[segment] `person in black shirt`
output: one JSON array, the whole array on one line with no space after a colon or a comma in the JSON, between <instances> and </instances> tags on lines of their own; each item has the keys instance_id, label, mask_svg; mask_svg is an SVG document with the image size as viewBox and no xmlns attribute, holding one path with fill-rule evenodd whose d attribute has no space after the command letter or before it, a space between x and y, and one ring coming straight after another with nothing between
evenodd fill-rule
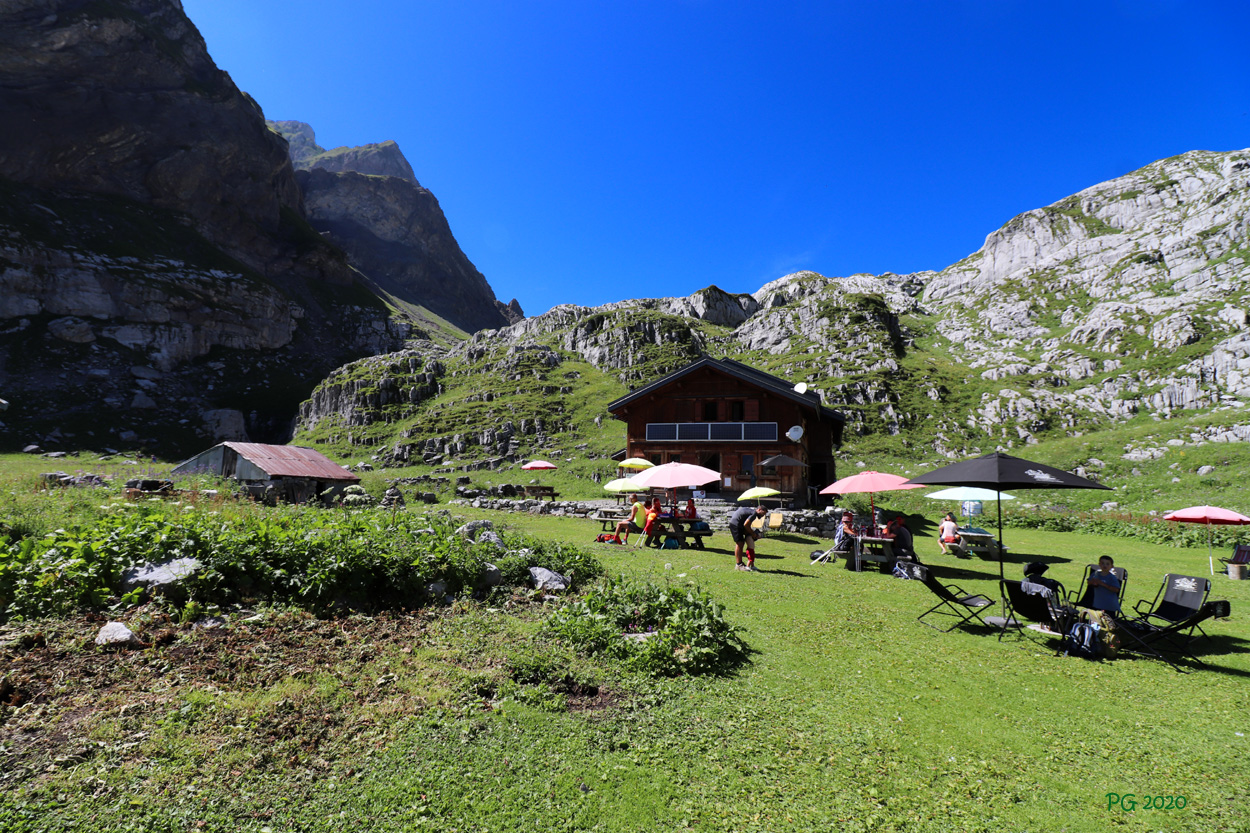
<instances>
[{"instance_id":1,"label":"person in black shirt","mask_svg":"<svg viewBox=\"0 0 1250 833\"><path fill-rule=\"evenodd\" d=\"M736 569L744 571L757 571L754 565L755 554L754 549L754 542L758 536L750 524L757 519L763 517L766 511L761 505L755 507L742 507L734 511L730 517L730 533L735 545L735 554ZM744 566L742 558L745 547L749 559Z\"/></svg>"}]
</instances>

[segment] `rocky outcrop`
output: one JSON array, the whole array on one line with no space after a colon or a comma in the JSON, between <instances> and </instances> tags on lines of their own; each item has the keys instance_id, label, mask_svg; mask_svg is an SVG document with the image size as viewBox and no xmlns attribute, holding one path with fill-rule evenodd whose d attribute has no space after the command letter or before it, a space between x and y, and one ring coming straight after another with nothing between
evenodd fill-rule
<instances>
[{"instance_id":1,"label":"rocky outcrop","mask_svg":"<svg viewBox=\"0 0 1250 833\"><path fill-rule=\"evenodd\" d=\"M685 298L630 299L593 308L565 305L501 329L482 332L448 355L444 390L453 393L471 377L475 391L457 401L486 398L506 403L517 379L557 377L568 364L583 361L622 387L643 384L704 354L730 356L786 377L802 380L847 415L850 432L900 434L947 457L1038 442L1042 437L1083 432L1146 412L1162 417L1183 410L1240 407L1250 395L1250 338L1247 334L1250 276L1247 204L1250 200L1250 151L1221 154L1197 152L1164 161L1016 218L988 236L983 249L939 272L828 277L806 271L784 276L745 296L710 287ZM501 452L500 446L484 442L483 453ZM422 451L437 457L447 443Z\"/></svg>"},{"instance_id":2,"label":"rocky outcrop","mask_svg":"<svg viewBox=\"0 0 1250 833\"><path fill-rule=\"evenodd\" d=\"M293 120L268 122L270 128L288 140L291 159L296 169L305 171L317 169L333 173L352 172L373 176L389 176L417 182L415 173L396 142L388 141L356 147L343 147L327 150L317 145L313 128L305 123Z\"/></svg>"},{"instance_id":3,"label":"rocky outcrop","mask_svg":"<svg viewBox=\"0 0 1250 833\"><path fill-rule=\"evenodd\" d=\"M461 250L434 195L420 185L395 141L354 148L320 149L311 127L299 121L270 122L270 126L291 140L291 158L298 169L309 221L346 251L352 263L378 285L400 299L424 307L467 332L505 326L524 317L515 299L509 307L499 303L488 283Z\"/></svg>"},{"instance_id":4,"label":"rocky outcrop","mask_svg":"<svg viewBox=\"0 0 1250 833\"><path fill-rule=\"evenodd\" d=\"M210 60L202 39L175 0L126 0L108 4L66 0L17 0L0 6L0 259L0 374L13 407L6 413L6 436L16 443L60 431L63 437L109 435L114 444L141 441L172 451L189 450L214 434L245 432L256 440L279 441L288 437L297 404L329 370L355 357L400 347L404 333L372 286L307 224L296 176L282 138L266 128L261 110ZM243 414L243 426L201 414L228 410ZM134 378L127 370L135 366L151 367L159 378Z\"/></svg>"}]
</instances>

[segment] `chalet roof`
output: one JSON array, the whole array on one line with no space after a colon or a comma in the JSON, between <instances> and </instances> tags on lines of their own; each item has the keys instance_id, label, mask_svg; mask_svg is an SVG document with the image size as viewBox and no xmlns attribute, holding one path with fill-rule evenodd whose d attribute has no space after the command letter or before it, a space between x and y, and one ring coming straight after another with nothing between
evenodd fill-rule
<instances>
[{"instance_id":1,"label":"chalet roof","mask_svg":"<svg viewBox=\"0 0 1250 833\"><path fill-rule=\"evenodd\" d=\"M690 374L706 368L730 376L782 398L790 400L816 413L818 418L844 424L846 420L841 413L823 405L820 395L814 391L798 393L789 381L764 372L732 359L718 359L710 357L703 357L612 402L607 407L608 411L615 414L620 409L660 390Z\"/></svg>"},{"instance_id":2,"label":"chalet roof","mask_svg":"<svg viewBox=\"0 0 1250 833\"><path fill-rule=\"evenodd\" d=\"M313 479L358 482L360 478L315 450L304 447L238 442L223 442L221 446L229 448L271 477L295 477ZM209 452L202 452L197 458Z\"/></svg>"}]
</instances>

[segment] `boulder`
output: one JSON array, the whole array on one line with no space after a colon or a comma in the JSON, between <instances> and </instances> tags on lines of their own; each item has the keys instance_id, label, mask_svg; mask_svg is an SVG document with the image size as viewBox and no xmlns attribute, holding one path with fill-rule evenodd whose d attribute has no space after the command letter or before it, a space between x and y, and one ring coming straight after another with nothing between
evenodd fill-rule
<instances>
[{"instance_id":1,"label":"boulder","mask_svg":"<svg viewBox=\"0 0 1250 833\"><path fill-rule=\"evenodd\" d=\"M186 557L156 563L148 563L126 570L122 575L122 592L129 592L138 588L144 588L152 592L157 592L168 595L186 579L200 569L202 565L197 559Z\"/></svg>"},{"instance_id":2,"label":"boulder","mask_svg":"<svg viewBox=\"0 0 1250 833\"><path fill-rule=\"evenodd\" d=\"M123 647L132 646L141 644L140 640L130 629L120 622L110 622L101 628L94 640L95 644L100 646Z\"/></svg>"},{"instance_id":3,"label":"boulder","mask_svg":"<svg viewBox=\"0 0 1250 833\"><path fill-rule=\"evenodd\" d=\"M542 567L530 567L529 571L537 590L550 591L554 592L566 590L570 584L570 580L564 576Z\"/></svg>"}]
</instances>

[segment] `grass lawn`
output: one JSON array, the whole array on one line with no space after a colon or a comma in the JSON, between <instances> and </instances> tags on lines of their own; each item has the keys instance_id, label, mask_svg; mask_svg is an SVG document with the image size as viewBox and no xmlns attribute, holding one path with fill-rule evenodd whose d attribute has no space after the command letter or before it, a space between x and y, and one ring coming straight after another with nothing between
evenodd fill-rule
<instances>
[{"instance_id":1,"label":"grass lawn","mask_svg":"<svg viewBox=\"0 0 1250 833\"><path fill-rule=\"evenodd\" d=\"M75 708L28 704L47 713L30 737L66 735L59 758L42 759L18 747L31 742L0 722L0 753L28 768L0 791L0 828L7 831L79 829L318 831L706 830L975 831L1242 831L1250 828L1246 705L1250 584L1215 575L1213 597L1232 601L1233 618L1209 623L1208 667L1182 675L1160 661L1129 656L1103 663L1054 656L1054 645L1033 633L998 640L987 630L934 631L915 619L936 601L921 583L809 563L808 552L829 542L787 535L761 541L757 575L735 572L726 536L717 533L707 551L659 551L591 544L599 525L589 521L456 508L466 517L486 517L545 537L588 545L613 572L679 585L692 580L722 601L755 653L732 677L646 681L579 656L537 633L548 605L519 604L512 610L459 603L453 611L322 621L304 615L261 610L250 623L237 617L220 632L184 632L167 647L118 656L92 672L100 701L78 700ZM1165 572L1206 575L1206 552L1084 535L1011 529L1009 578L1034 558L1053 562L1049 575L1074 587L1085 564L1107 552L1129 571L1128 600L1153 597ZM940 555L932 538L917 537L918 550L942 580L996 596L997 563ZM47 640L93 656L81 637L99 624L45 623ZM567 678L592 689L528 683L516 669L567 667ZM221 660L211 675L186 673L179 658L196 651ZM1108 810L1109 796L1134 796ZM135 679L130 689L102 682Z\"/></svg>"}]
</instances>

